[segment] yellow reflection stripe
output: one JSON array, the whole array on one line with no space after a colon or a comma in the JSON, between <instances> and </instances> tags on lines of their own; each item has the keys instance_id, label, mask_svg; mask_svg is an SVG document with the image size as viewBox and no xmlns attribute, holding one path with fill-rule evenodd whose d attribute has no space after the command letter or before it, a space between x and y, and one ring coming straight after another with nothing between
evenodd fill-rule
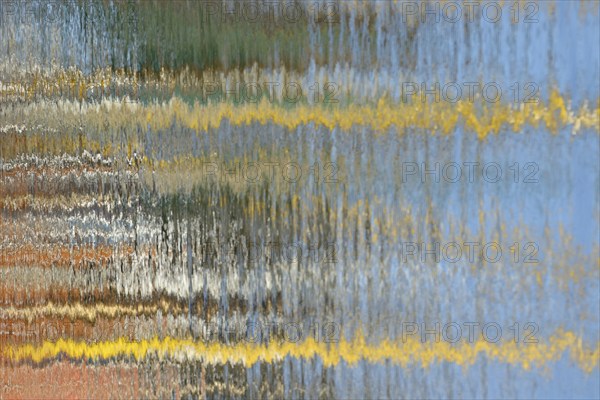
<instances>
[{"instance_id":1,"label":"yellow reflection stripe","mask_svg":"<svg viewBox=\"0 0 600 400\"><path fill-rule=\"evenodd\" d=\"M162 358L185 360L201 360L210 364L223 364L227 362L249 366L261 361L271 363L282 359L287 356L308 359L317 356L321 358L325 366L335 366L342 362L352 365L362 360L372 363L390 362L405 367L412 363L427 367L435 363L448 362L463 366L470 366L481 356L498 362L519 365L526 370L534 366L539 367L558 360L567 352L575 364L588 374L597 367L600 356L598 343L594 349L583 345L583 340L572 332L558 331L546 341L535 344L518 344L512 341L493 343L481 339L473 343L461 342L453 345L447 342L423 342L416 338L409 337L404 343L385 340L377 344L368 344L360 333L352 340L341 339L338 343L321 343L311 338L300 343L283 342L266 345L243 342L232 345L199 342L188 339L176 339L169 337L138 341L129 341L123 338L117 340L93 343L61 339L56 342L45 342L39 346L27 345L4 348L3 355L16 361L29 359L38 362L53 358L60 354L73 358L110 359L116 357L128 356L140 360L152 355Z\"/></svg>"},{"instance_id":2,"label":"yellow reflection stripe","mask_svg":"<svg viewBox=\"0 0 600 400\"><path fill-rule=\"evenodd\" d=\"M544 128L554 133L568 125L574 134L585 128L600 132L600 100L594 105L587 102L577 109L571 108L569 100L554 89L550 94L548 101L535 104L478 103L462 100L455 103L444 102L424 103L417 101L412 103L396 102L384 97L374 104L360 105L355 104L325 107L320 105L299 104L287 107L265 100L259 103L236 105L229 103L220 103L204 105L197 103L190 105L175 97L167 103L146 105L106 101L97 105L62 102L58 105L42 102L31 105L26 114L41 116L53 114L65 124L69 121L82 121L88 129L95 129L101 132L128 126L150 127L155 130L170 128L175 120L186 127L201 131L219 127L225 119L235 126L245 126L253 123L264 124L273 123L291 130L311 123L331 129L338 127L347 131L353 126L366 126L377 132L384 132L395 126L400 134L407 128L423 129L448 135L461 126L481 139L490 134L496 134L505 129L519 133L527 126ZM94 139L88 137L83 145L91 145ZM67 151L70 143L57 144ZM50 140L44 136L36 140ZM34 137L31 146L37 145ZM82 144L78 141L70 146ZM20 114L14 117L23 119Z\"/></svg>"}]
</instances>

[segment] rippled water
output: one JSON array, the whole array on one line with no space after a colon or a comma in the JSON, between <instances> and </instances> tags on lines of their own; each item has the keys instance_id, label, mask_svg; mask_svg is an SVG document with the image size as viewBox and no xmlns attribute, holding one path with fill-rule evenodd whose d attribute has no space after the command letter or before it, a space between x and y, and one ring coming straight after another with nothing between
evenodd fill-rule
<instances>
[{"instance_id":1,"label":"rippled water","mask_svg":"<svg viewBox=\"0 0 600 400\"><path fill-rule=\"evenodd\" d=\"M2 96L0 116L0 344L0 398L74 397L175 398L217 397L346 398L589 398L599 397L599 218L600 2L557 1L504 4L498 23L480 17L455 23L407 20L407 2L331 3L339 17L332 23L223 23L211 7L222 2L180 2L179 7L158 2L57 3L56 16L22 21L23 6L2 4L0 67ZM294 82L304 89L333 82L337 103L320 104L308 89L298 103L290 103L281 92L256 104L208 95L216 82L230 89L237 83ZM436 83L494 83L503 90L498 103L477 96L471 101L405 99L408 82L430 88ZM97 91L107 85L113 97L97 102ZM539 103L523 104L521 100L532 90ZM529 12L538 21L524 22Z\"/></svg>"}]
</instances>

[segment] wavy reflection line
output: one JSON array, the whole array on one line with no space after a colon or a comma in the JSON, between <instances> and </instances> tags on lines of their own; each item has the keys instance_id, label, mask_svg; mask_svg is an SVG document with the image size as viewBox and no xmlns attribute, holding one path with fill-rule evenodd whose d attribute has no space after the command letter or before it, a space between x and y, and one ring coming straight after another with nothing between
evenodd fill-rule
<instances>
[{"instance_id":1,"label":"wavy reflection line","mask_svg":"<svg viewBox=\"0 0 600 400\"><path fill-rule=\"evenodd\" d=\"M342 339L337 343L323 343L311 338L299 343L284 342L268 344L239 343L232 345L217 343L206 343L185 339L171 338L131 341L121 338L116 340L93 343L61 339L55 342L46 341L40 345L8 346L2 353L13 361L29 360L39 362L57 357L60 353L72 358L112 359L116 357L129 356L139 360L154 355L160 358L187 360L201 360L209 364L220 364L229 363L251 366L260 361L271 363L287 357L308 359L320 356L325 366L335 366L343 362L352 365L362 360L372 363L383 363L389 361L404 368L415 363L427 368L435 363L448 362L467 367L474 364L480 356L499 362L519 365L527 371L534 366L539 367L558 360L568 352L572 361L583 371L590 374L598 365L600 354L599 342L595 349L583 344L582 338L569 331L558 331L547 340L536 344L518 344L511 340L493 343L480 339L472 343L424 342L411 336L403 342L385 340L377 344L368 344L360 332L351 340Z\"/></svg>"}]
</instances>

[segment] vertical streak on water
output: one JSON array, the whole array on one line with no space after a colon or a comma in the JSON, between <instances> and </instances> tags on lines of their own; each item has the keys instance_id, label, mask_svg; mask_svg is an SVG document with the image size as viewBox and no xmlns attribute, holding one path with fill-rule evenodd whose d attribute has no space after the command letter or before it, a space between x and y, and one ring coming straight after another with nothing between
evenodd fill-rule
<instances>
[{"instance_id":1,"label":"vertical streak on water","mask_svg":"<svg viewBox=\"0 0 600 400\"><path fill-rule=\"evenodd\" d=\"M187 257L188 291L188 313L189 327L190 333L194 340L196 339L195 333L196 331L193 325L194 318L193 317L193 304L195 296L193 290L193 256L192 247L191 224L191 219L188 214L187 221L187 234L186 241Z\"/></svg>"}]
</instances>

